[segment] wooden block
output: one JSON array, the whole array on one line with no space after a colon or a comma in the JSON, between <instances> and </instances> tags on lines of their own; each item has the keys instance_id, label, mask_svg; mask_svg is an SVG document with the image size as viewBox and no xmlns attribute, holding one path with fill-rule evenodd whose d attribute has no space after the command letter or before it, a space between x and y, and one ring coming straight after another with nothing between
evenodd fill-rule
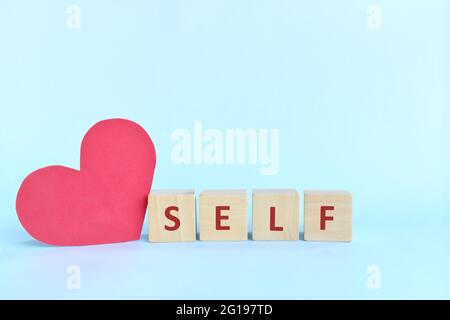
<instances>
[{"instance_id":1,"label":"wooden block","mask_svg":"<svg viewBox=\"0 0 450 320\"><path fill-rule=\"evenodd\" d=\"M206 190L200 194L200 240L248 240L248 224L247 201L247 195L245 190Z\"/></svg>"},{"instance_id":2,"label":"wooden block","mask_svg":"<svg viewBox=\"0 0 450 320\"><path fill-rule=\"evenodd\" d=\"M196 241L196 207L195 192L192 190L152 190L149 196L148 212L149 214L149 242L175 242Z\"/></svg>"},{"instance_id":3,"label":"wooden block","mask_svg":"<svg viewBox=\"0 0 450 320\"><path fill-rule=\"evenodd\" d=\"M328 241L352 241L352 196L350 192L342 191L305 191L304 196L304 234L305 240Z\"/></svg>"},{"instance_id":4,"label":"wooden block","mask_svg":"<svg viewBox=\"0 0 450 320\"><path fill-rule=\"evenodd\" d=\"M267 189L263 190L253 190L252 236L253 240L299 240L299 195L297 191L293 189L282 189L274 190Z\"/></svg>"}]
</instances>

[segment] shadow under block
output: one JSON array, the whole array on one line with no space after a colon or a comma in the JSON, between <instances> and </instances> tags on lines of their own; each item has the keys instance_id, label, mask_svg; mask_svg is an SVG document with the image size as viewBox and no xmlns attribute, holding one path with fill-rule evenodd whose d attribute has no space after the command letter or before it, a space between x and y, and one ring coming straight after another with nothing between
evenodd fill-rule
<instances>
[{"instance_id":1,"label":"shadow under block","mask_svg":"<svg viewBox=\"0 0 450 320\"><path fill-rule=\"evenodd\" d=\"M149 239L150 242L184 242L196 240L196 200L194 190L157 190L151 192L148 199Z\"/></svg>"},{"instance_id":2,"label":"shadow under block","mask_svg":"<svg viewBox=\"0 0 450 320\"><path fill-rule=\"evenodd\" d=\"M299 193L293 189L284 189L272 190L269 189L265 190L253 190L252 201L253 205L252 220L252 240L299 240Z\"/></svg>"},{"instance_id":3,"label":"shadow under block","mask_svg":"<svg viewBox=\"0 0 450 320\"><path fill-rule=\"evenodd\" d=\"M352 196L350 192L342 191L304 191L304 236L305 240L322 241L352 241Z\"/></svg>"},{"instance_id":4,"label":"shadow under block","mask_svg":"<svg viewBox=\"0 0 450 320\"><path fill-rule=\"evenodd\" d=\"M219 241L223 240L236 241L248 239L248 225L247 202L247 194L245 190L206 190L200 194L200 240L215 240Z\"/></svg>"}]
</instances>

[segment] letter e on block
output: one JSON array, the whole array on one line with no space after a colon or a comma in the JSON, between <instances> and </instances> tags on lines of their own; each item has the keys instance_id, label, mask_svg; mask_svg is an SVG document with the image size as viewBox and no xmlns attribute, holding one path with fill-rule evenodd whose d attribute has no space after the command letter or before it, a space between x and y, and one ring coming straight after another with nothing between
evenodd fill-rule
<instances>
[{"instance_id":1,"label":"letter e on block","mask_svg":"<svg viewBox=\"0 0 450 320\"><path fill-rule=\"evenodd\" d=\"M206 190L200 194L200 240L215 240L219 241L226 240L232 241L247 240L248 236L247 194L245 190Z\"/></svg>"},{"instance_id":2,"label":"letter e on block","mask_svg":"<svg viewBox=\"0 0 450 320\"><path fill-rule=\"evenodd\" d=\"M195 192L192 190L152 190L148 199L148 206L149 242L184 242L196 240L196 207Z\"/></svg>"},{"instance_id":3,"label":"letter e on block","mask_svg":"<svg viewBox=\"0 0 450 320\"><path fill-rule=\"evenodd\" d=\"M304 236L305 240L322 241L352 241L352 196L350 192L344 191L310 191L304 192Z\"/></svg>"}]
</instances>

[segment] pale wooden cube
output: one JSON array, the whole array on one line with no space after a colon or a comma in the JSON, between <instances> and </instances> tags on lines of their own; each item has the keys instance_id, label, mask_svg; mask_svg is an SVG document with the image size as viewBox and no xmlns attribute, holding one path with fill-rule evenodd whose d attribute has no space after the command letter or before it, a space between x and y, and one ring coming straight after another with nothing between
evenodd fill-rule
<instances>
[{"instance_id":1,"label":"pale wooden cube","mask_svg":"<svg viewBox=\"0 0 450 320\"><path fill-rule=\"evenodd\" d=\"M148 199L149 242L187 242L196 240L196 202L194 190L152 190Z\"/></svg>"},{"instance_id":2,"label":"pale wooden cube","mask_svg":"<svg viewBox=\"0 0 450 320\"><path fill-rule=\"evenodd\" d=\"M322 241L352 241L352 196L350 192L344 191L314 191L310 190L304 192L304 236L305 240Z\"/></svg>"},{"instance_id":3,"label":"pale wooden cube","mask_svg":"<svg viewBox=\"0 0 450 320\"><path fill-rule=\"evenodd\" d=\"M206 190L200 194L200 240L214 240L219 241L223 240L236 241L248 239L248 224L247 201L247 194L245 190Z\"/></svg>"},{"instance_id":4,"label":"pale wooden cube","mask_svg":"<svg viewBox=\"0 0 450 320\"><path fill-rule=\"evenodd\" d=\"M253 190L252 231L252 240L299 240L299 194L297 190L291 189L260 189L258 190Z\"/></svg>"}]
</instances>

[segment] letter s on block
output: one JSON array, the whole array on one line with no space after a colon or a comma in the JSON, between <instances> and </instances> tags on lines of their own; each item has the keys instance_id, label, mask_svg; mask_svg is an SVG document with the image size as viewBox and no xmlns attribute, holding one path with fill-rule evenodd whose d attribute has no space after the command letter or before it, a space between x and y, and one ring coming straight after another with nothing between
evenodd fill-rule
<instances>
[{"instance_id":1,"label":"letter s on block","mask_svg":"<svg viewBox=\"0 0 450 320\"><path fill-rule=\"evenodd\" d=\"M180 226L180 221L178 217L175 216L170 212L174 211L178 212L179 210L180 209L176 206L170 206L166 208L165 213L166 218L173 222L174 223L173 226L168 226L166 225L164 226L167 231L177 231Z\"/></svg>"}]
</instances>

